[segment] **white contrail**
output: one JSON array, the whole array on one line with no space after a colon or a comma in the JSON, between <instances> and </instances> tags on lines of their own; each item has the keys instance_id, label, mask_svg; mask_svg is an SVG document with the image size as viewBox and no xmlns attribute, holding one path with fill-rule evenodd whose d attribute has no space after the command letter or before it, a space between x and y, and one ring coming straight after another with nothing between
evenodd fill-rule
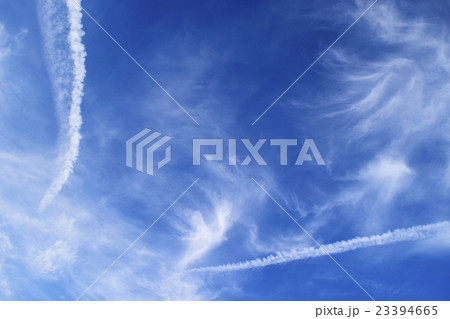
<instances>
[{"instance_id":1,"label":"white contrail","mask_svg":"<svg viewBox=\"0 0 450 319\"><path fill-rule=\"evenodd\" d=\"M81 9L70 0L66 0L64 5L63 1L54 0L40 0L40 21L42 32L44 36L44 43L47 55L49 68L56 97L55 98L62 131L62 147L60 155L59 171L46 191L41 201L39 209L41 211L47 207L54 199L70 176L79 153L79 146L81 138L80 130L82 123L81 110L85 73L86 75L85 62L86 52L82 40L84 33L82 29L82 16Z\"/></svg>"},{"instance_id":2,"label":"white contrail","mask_svg":"<svg viewBox=\"0 0 450 319\"><path fill-rule=\"evenodd\" d=\"M375 235L367 237L359 237L349 240L337 242L321 246L330 254L335 254L367 247L378 246L405 241L422 239L432 237L445 227L450 227L449 221L445 221L439 223L415 226L410 228L405 228L397 229L393 231L389 231L380 235ZM188 272L223 272L257 268L298 260L313 258L326 255L323 249L315 247L296 249L281 252L261 258L216 266L210 266L192 269Z\"/></svg>"}]
</instances>

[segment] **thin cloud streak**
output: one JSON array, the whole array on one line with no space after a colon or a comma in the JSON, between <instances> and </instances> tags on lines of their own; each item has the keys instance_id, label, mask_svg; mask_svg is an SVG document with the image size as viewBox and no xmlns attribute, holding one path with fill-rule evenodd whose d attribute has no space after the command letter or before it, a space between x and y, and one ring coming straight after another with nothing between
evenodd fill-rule
<instances>
[{"instance_id":1,"label":"thin cloud streak","mask_svg":"<svg viewBox=\"0 0 450 319\"><path fill-rule=\"evenodd\" d=\"M60 17L56 18L55 15L61 15L58 11L59 7L54 1L49 0L42 3L41 14L41 19L49 21L41 23L46 44L46 48L49 58L50 72L53 78L55 91L57 96L56 101L60 110L60 118L65 113L63 110L65 102L70 104L67 120L63 120L62 126L66 126L63 131L64 139L61 152L62 157L59 171L46 191L41 201L39 209L41 211L45 209L54 199L60 191L73 171L74 166L79 154L79 146L81 138L80 130L82 125L81 106L83 94L84 80L86 74L85 63L86 51L82 42L82 38L84 34L82 22L82 16L81 9L70 0L66 1L68 21L64 22ZM65 52L61 55L61 49L57 47L57 40L68 31L64 50L70 50L70 53ZM65 24L68 24L68 30Z\"/></svg>"},{"instance_id":2,"label":"thin cloud streak","mask_svg":"<svg viewBox=\"0 0 450 319\"><path fill-rule=\"evenodd\" d=\"M324 249L313 247L301 249L296 249L289 251L283 251L261 258L216 266L210 266L191 269L189 272L226 272L240 270L259 268L277 264L285 263L293 261L319 257L326 255L325 251L331 254L336 254L367 247L380 246L401 242L429 238L437 235L440 230L450 225L449 221L439 222L439 223L416 226L408 228L402 228L387 232L380 235L376 235L365 237L356 237L349 240L336 242L322 246Z\"/></svg>"}]
</instances>

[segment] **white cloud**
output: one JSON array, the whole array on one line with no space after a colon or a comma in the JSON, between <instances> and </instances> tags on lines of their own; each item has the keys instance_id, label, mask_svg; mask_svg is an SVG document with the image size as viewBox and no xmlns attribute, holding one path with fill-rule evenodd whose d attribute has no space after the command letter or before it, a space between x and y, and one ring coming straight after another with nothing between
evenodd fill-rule
<instances>
[{"instance_id":1,"label":"white cloud","mask_svg":"<svg viewBox=\"0 0 450 319\"><path fill-rule=\"evenodd\" d=\"M10 239L6 234L0 233L0 252L4 253L5 252L8 250L12 249L13 247L11 243Z\"/></svg>"},{"instance_id":2,"label":"white cloud","mask_svg":"<svg viewBox=\"0 0 450 319\"><path fill-rule=\"evenodd\" d=\"M11 291L9 283L5 280L0 280L0 293L7 296L11 296L12 295L12 291Z\"/></svg>"},{"instance_id":3,"label":"white cloud","mask_svg":"<svg viewBox=\"0 0 450 319\"><path fill-rule=\"evenodd\" d=\"M275 254L261 258L216 266L210 266L192 269L189 272L222 272L256 268L299 260L318 257L328 255L325 253L334 254L341 253L362 248L391 244L400 242L427 238L448 232L450 225L448 221L438 223L398 229L381 234L367 237L357 237L350 240L337 242L331 244L323 245L323 249L317 247L313 247L300 249L296 249L289 251L281 251Z\"/></svg>"},{"instance_id":4,"label":"white cloud","mask_svg":"<svg viewBox=\"0 0 450 319\"><path fill-rule=\"evenodd\" d=\"M226 233L231 225L231 217L232 208L230 202L221 202L223 203L218 203L214 209L214 213L206 217L198 211L195 211L189 214L186 218L187 227L185 231L185 235L181 239L187 243L187 247L185 255L180 262L180 266L183 268L202 257L206 253L221 243L226 239ZM210 218L209 221L204 218Z\"/></svg>"},{"instance_id":5,"label":"white cloud","mask_svg":"<svg viewBox=\"0 0 450 319\"><path fill-rule=\"evenodd\" d=\"M367 192L372 191L376 191L378 199L384 202L388 202L400 191L408 186L407 179L413 175L413 171L403 160L386 156L381 156L361 169L357 178L364 183Z\"/></svg>"},{"instance_id":6,"label":"white cloud","mask_svg":"<svg viewBox=\"0 0 450 319\"><path fill-rule=\"evenodd\" d=\"M75 262L76 258L76 251L67 243L62 241L58 241L54 244L43 251L40 251L35 260L36 262L36 269L41 271L45 273L50 273L56 271L61 270L65 267L69 267Z\"/></svg>"},{"instance_id":7,"label":"white cloud","mask_svg":"<svg viewBox=\"0 0 450 319\"><path fill-rule=\"evenodd\" d=\"M191 264L200 260L214 249L224 243L228 231L233 224L236 215L233 215L233 207L231 203L227 201L213 201L213 210L203 209L200 211L185 210L176 215L176 218L171 218L171 223L181 235L179 238L183 247L182 253L176 257L170 265L166 265L159 270L160 278L152 284L154 291L161 298L165 300L191 300L212 299L215 294L204 287L204 283L198 278L189 275L185 271Z\"/></svg>"},{"instance_id":8,"label":"white cloud","mask_svg":"<svg viewBox=\"0 0 450 319\"><path fill-rule=\"evenodd\" d=\"M447 26L430 20L425 23L421 18L404 15L394 3L378 2L371 12L366 15L360 27L367 28L366 32L371 35L370 41L354 42L350 49L343 44L333 49L322 62L327 64L327 74L339 89L330 91L330 96L322 97L319 105L323 106L323 117L332 127L333 143L327 164L336 181L341 181L331 194L326 194L311 211L320 212L341 213L352 219L359 229L363 223L369 231L390 227L397 218L414 218L415 210L405 210L401 208L420 202L429 206L434 204L428 199L433 195L435 202L448 197L447 192L437 190L430 194L432 187L426 183L449 185L450 160L447 165L442 165L446 151L440 152L450 145L448 111L450 100L450 58L448 54L450 47L446 39L449 31ZM376 48L370 58L360 52ZM431 209L426 213L437 218L440 214ZM431 171L429 158L433 158L435 167ZM334 171L339 164L345 166L345 170ZM366 5L365 1L357 1L362 9ZM328 219L322 214L318 214L322 220ZM397 205L402 198L401 206Z\"/></svg>"},{"instance_id":9,"label":"white cloud","mask_svg":"<svg viewBox=\"0 0 450 319\"><path fill-rule=\"evenodd\" d=\"M0 23L0 61L1 61L7 56L10 54L10 48L8 45L8 35L5 29L5 28L4 24Z\"/></svg>"},{"instance_id":10,"label":"white cloud","mask_svg":"<svg viewBox=\"0 0 450 319\"><path fill-rule=\"evenodd\" d=\"M83 84L86 72L85 67L86 50L81 40L84 34L81 21L82 17L81 9L72 1L66 0L68 21L64 21L65 17L60 1L44 0L41 3L41 27L45 40L47 54L49 58L49 67L57 97L56 101L62 118L66 113L67 119L62 120L62 128L64 141L60 151L61 155L58 172L44 195L40 204L40 210L44 209L52 202L71 174L78 156L81 137L80 131L82 123L81 110L81 105L83 94ZM63 109L69 105L68 112Z\"/></svg>"}]
</instances>

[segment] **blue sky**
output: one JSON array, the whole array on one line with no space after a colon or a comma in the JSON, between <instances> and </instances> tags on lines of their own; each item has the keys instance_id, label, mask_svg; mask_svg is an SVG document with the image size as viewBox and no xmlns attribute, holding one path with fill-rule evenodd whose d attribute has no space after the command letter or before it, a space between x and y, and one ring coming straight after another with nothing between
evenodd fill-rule
<instances>
[{"instance_id":1,"label":"blue sky","mask_svg":"<svg viewBox=\"0 0 450 319\"><path fill-rule=\"evenodd\" d=\"M75 300L198 177L198 181L113 267L84 294L82 300L370 300L369 296L290 218L252 179L256 180L375 300L449 300L450 232L449 224L450 156L449 116L450 94L449 4L443 1L378 1L255 125L251 123L373 2L367 1L117 1L83 0L82 6L199 122L195 123L71 0L0 1L0 166L0 300ZM289 148L288 166L279 166L279 151L267 142L260 151L268 165L228 166L226 162L204 162L192 167L192 138L250 139L254 143L260 138L314 139L327 165L293 165L301 146ZM151 176L125 166L125 141L145 127L171 137L172 161ZM238 164L248 155L238 142Z\"/></svg>"}]
</instances>

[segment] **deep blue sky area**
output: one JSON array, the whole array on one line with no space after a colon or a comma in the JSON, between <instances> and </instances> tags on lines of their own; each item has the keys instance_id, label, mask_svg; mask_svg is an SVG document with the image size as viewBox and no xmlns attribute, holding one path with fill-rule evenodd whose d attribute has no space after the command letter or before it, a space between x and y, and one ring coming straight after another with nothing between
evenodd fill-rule
<instances>
[{"instance_id":1,"label":"deep blue sky area","mask_svg":"<svg viewBox=\"0 0 450 319\"><path fill-rule=\"evenodd\" d=\"M450 195L450 4L446 1L376 1L361 0L321 1L118 1L82 0L82 11L76 0L0 1L0 268L0 300L237 300L449 300L450 296ZM132 167L126 167L126 141L145 128L172 139L154 152L154 175L136 170L138 140L133 144ZM218 139L224 148L224 160L214 161L201 155L201 165L193 165L193 139ZM280 165L280 146L271 145L273 139L292 139L298 143L287 147L287 165ZM260 166L244 144L247 139L251 144L262 143L259 153L268 165ZM312 141L318 150L305 148L311 160L295 165L305 141ZM236 165L228 165L231 141L236 141ZM171 151L171 160L159 169L156 163L164 158L167 145ZM202 154L215 153L215 146L201 147ZM144 147L144 170L147 152L156 140ZM99 277L123 252L127 252L103 275Z\"/></svg>"}]
</instances>

